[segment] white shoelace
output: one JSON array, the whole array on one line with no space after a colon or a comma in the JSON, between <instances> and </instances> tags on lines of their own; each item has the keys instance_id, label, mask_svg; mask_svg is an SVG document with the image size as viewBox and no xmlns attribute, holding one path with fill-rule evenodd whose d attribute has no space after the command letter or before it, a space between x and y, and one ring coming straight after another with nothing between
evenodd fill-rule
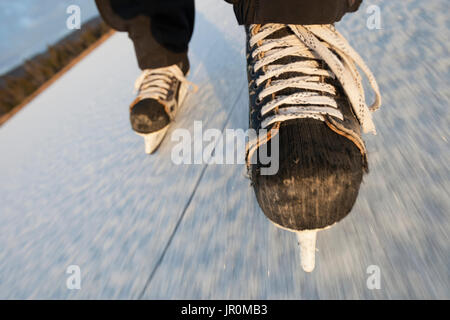
<instances>
[{"instance_id":1,"label":"white shoelace","mask_svg":"<svg viewBox=\"0 0 450 320\"><path fill-rule=\"evenodd\" d=\"M258 30L254 30L258 26L253 24L250 28L251 35L250 46L258 44L258 48L252 53L253 58L260 53L262 57L254 64L254 71L264 68L264 73L256 79L256 86L267 80L285 73L292 72L301 73L305 75L272 81L260 92L257 98L260 102L266 97L287 88L297 88L311 91L279 96L262 106L261 113L262 118L277 107L275 114L264 117L260 127L265 128L274 123L297 118L313 118L318 120L325 121L324 115L332 116L343 120L343 116L337 105L336 101L331 97L320 93L336 94L335 86L320 82L320 76L336 78L341 84L360 123L364 133L371 132L376 134L375 126L372 120L371 112L375 111L381 104L381 98L378 86L371 72L357 52L353 49L342 35L331 25L312 25L308 26L294 25L287 25L295 33L278 39L267 39L268 36L287 26L282 24L265 24ZM375 101L369 108L366 104L364 90L361 78L356 65L364 72L375 95ZM275 61L288 56L302 57L315 60L298 61L286 64L271 64ZM331 71L319 68L319 64L316 60L323 60L327 64ZM286 104L292 105L289 107L280 108Z\"/></svg>"},{"instance_id":2,"label":"white shoelace","mask_svg":"<svg viewBox=\"0 0 450 320\"><path fill-rule=\"evenodd\" d=\"M148 98L160 100L166 100L174 78L178 80L183 83L187 83L195 87L192 83L187 80L178 65L171 65L171 66L154 69L145 69L137 79L135 83L135 93L138 93L139 98L144 99Z\"/></svg>"}]
</instances>

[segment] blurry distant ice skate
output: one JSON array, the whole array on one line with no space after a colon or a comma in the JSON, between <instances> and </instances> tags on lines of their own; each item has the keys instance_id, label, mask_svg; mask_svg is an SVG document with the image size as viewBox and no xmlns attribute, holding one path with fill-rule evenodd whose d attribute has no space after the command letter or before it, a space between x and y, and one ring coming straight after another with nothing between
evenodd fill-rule
<instances>
[{"instance_id":1,"label":"blurry distant ice skate","mask_svg":"<svg viewBox=\"0 0 450 320\"><path fill-rule=\"evenodd\" d=\"M154 69L148 69L143 71L136 81L135 86L138 96L133 102L130 107L130 121L133 129L136 133L144 138L145 146L145 152L149 154L153 153L161 143L167 132L170 125L183 102L187 94L190 83L186 78L178 65L172 65L172 66Z\"/></svg>"},{"instance_id":2,"label":"blurry distant ice skate","mask_svg":"<svg viewBox=\"0 0 450 320\"><path fill-rule=\"evenodd\" d=\"M378 86L372 74L361 58L351 47L342 35L331 25L298 25L266 24L247 26L247 57L250 105L250 127L258 131L262 128L274 133L247 143L247 159L249 172L258 202L265 215L277 226L296 233L300 245L302 266L305 271L311 272L315 265L315 245L317 232L338 222L350 212L357 197L363 174L367 171L367 155L360 131L376 133L371 113L380 106L381 100ZM271 139L277 135L279 139L279 171L273 175L261 174L263 166L258 158L255 162L252 157L258 157L257 149L264 145L270 149ZM365 73L375 94L375 101L371 107L366 106L363 86L357 66Z\"/></svg>"}]
</instances>

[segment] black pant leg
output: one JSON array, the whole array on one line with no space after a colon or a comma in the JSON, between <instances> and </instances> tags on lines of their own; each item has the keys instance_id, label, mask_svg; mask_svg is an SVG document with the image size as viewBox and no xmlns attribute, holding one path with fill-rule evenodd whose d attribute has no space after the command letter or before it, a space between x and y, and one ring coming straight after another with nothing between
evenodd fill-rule
<instances>
[{"instance_id":1,"label":"black pant leg","mask_svg":"<svg viewBox=\"0 0 450 320\"><path fill-rule=\"evenodd\" d=\"M107 24L119 31L126 31L133 42L139 66L142 69L155 68L167 66L175 64L181 64L184 72L188 72L189 66L187 55L188 46L193 32L195 11L194 0L96 0L97 6L101 15Z\"/></svg>"},{"instance_id":2,"label":"black pant leg","mask_svg":"<svg viewBox=\"0 0 450 320\"><path fill-rule=\"evenodd\" d=\"M239 24L260 24L271 23L294 24L331 24L341 20L345 13L356 11L363 0L224 0L233 4L236 17Z\"/></svg>"}]
</instances>

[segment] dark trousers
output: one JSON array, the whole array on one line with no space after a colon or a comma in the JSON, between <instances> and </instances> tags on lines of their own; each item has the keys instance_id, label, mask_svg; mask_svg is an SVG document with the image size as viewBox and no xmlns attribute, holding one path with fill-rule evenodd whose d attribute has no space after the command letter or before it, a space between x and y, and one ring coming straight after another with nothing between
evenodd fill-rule
<instances>
[{"instance_id":1,"label":"dark trousers","mask_svg":"<svg viewBox=\"0 0 450 320\"><path fill-rule=\"evenodd\" d=\"M195 13L194 0L96 0L97 7L105 22L118 31L126 31L133 42L139 66L142 69L162 67L180 63L185 73L189 67L187 56L188 45L193 32ZM272 23L295 24L330 24L338 21L348 12L352 12L357 10L363 0L225 0L233 5L236 18L239 24L257 24Z\"/></svg>"}]
</instances>

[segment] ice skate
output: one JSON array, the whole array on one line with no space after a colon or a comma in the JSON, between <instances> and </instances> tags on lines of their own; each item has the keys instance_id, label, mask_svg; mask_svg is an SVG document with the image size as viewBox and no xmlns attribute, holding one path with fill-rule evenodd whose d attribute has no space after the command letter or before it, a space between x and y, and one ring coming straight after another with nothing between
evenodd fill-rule
<instances>
[{"instance_id":1,"label":"ice skate","mask_svg":"<svg viewBox=\"0 0 450 320\"><path fill-rule=\"evenodd\" d=\"M133 102L130 107L130 121L133 129L136 133L144 138L145 148L145 152L149 154L153 153L161 143L167 132L169 127L186 96L189 84L178 64L167 67L144 70L135 83L135 89L138 94L137 98Z\"/></svg>"},{"instance_id":2,"label":"ice skate","mask_svg":"<svg viewBox=\"0 0 450 320\"><path fill-rule=\"evenodd\" d=\"M277 226L296 233L300 245L303 270L310 272L314 269L316 233L338 222L350 212L357 197L363 174L368 170L366 149L360 131L376 133L371 113L380 106L381 100L378 87L372 74L359 55L352 49L343 36L338 33L332 25L298 25L266 24L247 26L247 57L250 105L250 128L274 130L275 134L271 133L256 141L249 141L247 148L247 164L257 200L264 214ZM263 166L258 159L258 148L266 143L270 151L271 139L277 135L279 140L279 171L273 175L262 175L260 170ZM375 94L375 101L369 108L366 104L361 78L356 65L365 73Z\"/></svg>"}]
</instances>

